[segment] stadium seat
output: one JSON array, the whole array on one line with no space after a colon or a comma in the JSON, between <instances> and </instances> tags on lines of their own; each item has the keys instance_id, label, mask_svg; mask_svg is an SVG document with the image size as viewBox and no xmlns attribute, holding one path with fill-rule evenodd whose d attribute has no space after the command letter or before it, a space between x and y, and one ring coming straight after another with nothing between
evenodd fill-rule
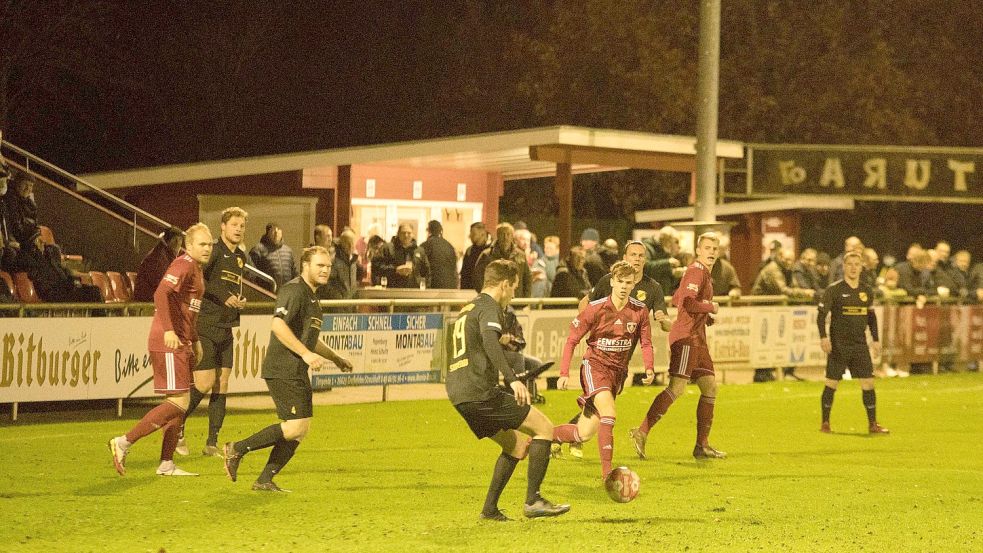
<instances>
[{"instance_id":1,"label":"stadium seat","mask_svg":"<svg viewBox=\"0 0 983 553\"><path fill-rule=\"evenodd\" d=\"M15 286L12 278L10 274L4 271L0 271L0 285L5 285L10 295L15 299L13 300L18 301L18 297L17 290Z\"/></svg>"},{"instance_id":2,"label":"stadium seat","mask_svg":"<svg viewBox=\"0 0 983 553\"><path fill-rule=\"evenodd\" d=\"M113 289L108 277L105 273L97 271L90 271L89 274L91 276L93 285L99 288L103 300L107 303L115 303L118 301L113 292Z\"/></svg>"},{"instance_id":3,"label":"stadium seat","mask_svg":"<svg viewBox=\"0 0 983 553\"><path fill-rule=\"evenodd\" d=\"M26 272L18 272L13 274L13 280L16 288L17 296L22 303L40 303L41 301L36 292L32 282Z\"/></svg>"},{"instance_id":4,"label":"stadium seat","mask_svg":"<svg viewBox=\"0 0 983 553\"><path fill-rule=\"evenodd\" d=\"M82 284L93 285L93 283L91 275L87 273L78 273L77 276Z\"/></svg>"},{"instance_id":5,"label":"stadium seat","mask_svg":"<svg viewBox=\"0 0 983 553\"><path fill-rule=\"evenodd\" d=\"M40 226L39 229L42 242L46 245L54 245L56 244L54 236L52 231L49 227L45 226Z\"/></svg>"},{"instance_id":6,"label":"stadium seat","mask_svg":"<svg viewBox=\"0 0 983 553\"><path fill-rule=\"evenodd\" d=\"M117 301L122 302L129 302L132 298L132 290L127 281L120 272L109 271L105 273L109 280L113 294Z\"/></svg>"},{"instance_id":7,"label":"stadium seat","mask_svg":"<svg viewBox=\"0 0 983 553\"><path fill-rule=\"evenodd\" d=\"M135 272L126 272L127 279L129 283L131 292L135 290L136 285L137 273Z\"/></svg>"}]
</instances>

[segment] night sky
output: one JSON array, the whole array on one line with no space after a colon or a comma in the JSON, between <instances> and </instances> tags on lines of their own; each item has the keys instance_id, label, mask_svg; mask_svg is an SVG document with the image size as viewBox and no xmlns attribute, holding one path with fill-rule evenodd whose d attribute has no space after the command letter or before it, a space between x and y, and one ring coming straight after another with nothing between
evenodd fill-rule
<instances>
[{"instance_id":1,"label":"night sky","mask_svg":"<svg viewBox=\"0 0 983 553\"><path fill-rule=\"evenodd\" d=\"M0 1L0 121L5 138L77 173L563 124L680 134L695 133L697 10L695 1L491 2L171 2L101 0ZM720 138L764 142L983 146L983 63L983 13L974 1L871 0L860 4L839 1L723 0L721 63ZM610 207L601 196L577 202L580 216L680 205L688 191L688 180L649 174L603 177L615 190L616 204ZM549 184L523 186L510 196L517 206L543 196Z\"/></svg>"}]
</instances>

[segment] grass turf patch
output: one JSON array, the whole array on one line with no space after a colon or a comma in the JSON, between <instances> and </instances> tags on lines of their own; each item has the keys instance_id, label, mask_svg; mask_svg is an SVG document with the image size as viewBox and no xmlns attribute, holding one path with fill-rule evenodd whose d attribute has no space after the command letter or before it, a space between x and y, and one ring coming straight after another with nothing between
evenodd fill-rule
<instances>
[{"instance_id":1,"label":"grass turf patch","mask_svg":"<svg viewBox=\"0 0 983 553\"><path fill-rule=\"evenodd\" d=\"M236 484L226 480L221 459L198 456L207 430L207 408L188 422L190 457L175 459L182 468L203 474L196 478L165 478L154 475L161 441L158 432L135 445L127 460L127 477L115 475L105 441L129 428L140 412L123 419L57 421L58 416L32 415L33 420L0 426L0 549L6 551L552 551L602 547L611 552L642 548L675 551L972 551L983 544L978 515L983 507L983 462L976 448L983 437L983 376L973 373L877 381L878 415L892 435L868 438L858 383L844 381L835 397L831 435L818 433L820 382L785 382L719 387L711 444L729 453L729 459L697 463L692 458L698 390L691 386L648 437L649 461L638 461L626 436L629 428L637 426L659 388L628 388L618 402L614 462L637 470L642 480L641 495L624 506L609 501L601 488L596 440L584 445L585 460L554 459L541 492L552 500L572 503L572 512L557 519L521 520L527 463L521 462L499 505L516 522L501 524L476 520L498 451L490 440L477 441L447 401L416 401L316 407L312 430L276 482L294 494L254 493L248 488L266 461L267 450L246 455ZM276 420L273 412L231 411L220 439L241 439ZM557 424L576 413L575 392L547 392L548 403L541 407Z\"/></svg>"}]
</instances>

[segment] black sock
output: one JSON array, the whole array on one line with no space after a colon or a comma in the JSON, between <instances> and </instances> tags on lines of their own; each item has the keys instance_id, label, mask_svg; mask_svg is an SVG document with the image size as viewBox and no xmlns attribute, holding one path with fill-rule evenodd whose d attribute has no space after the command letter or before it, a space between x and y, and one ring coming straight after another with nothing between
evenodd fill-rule
<instances>
[{"instance_id":1,"label":"black sock","mask_svg":"<svg viewBox=\"0 0 983 553\"><path fill-rule=\"evenodd\" d=\"M569 424L577 424L581 417L581 413L577 413L569 422Z\"/></svg>"},{"instance_id":2,"label":"black sock","mask_svg":"<svg viewBox=\"0 0 983 553\"><path fill-rule=\"evenodd\" d=\"M876 422L876 395L874 389L862 390L862 400L867 413L868 421L871 425Z\"/></svg>"},{"instance_id":3,"label":"black sock","mask_svg":"<svg viewBox=\"0 0 983 553\"><path fill-rule=\"evenodd\" d=\"M822 395L821 403L822 409L822 422L828 423L830 419L830 414L836 389L825 386Z\"/></svg>"},{"instance_id":4,"label":"black sock","mask_svg":"<svg viewBox=\"0 0 983 553\"><path fill-rule=\"evenodd\" d=\"M234 451L241 456L251 451L267 448L275 444L283 439L283 433L280 424L278 423L269 426L257 432L244 440L233 443Z\"/></svg>"},{"instance_id":5,"label":"black sock","mask_svg":"<svg viewBox=\"0 0 983 553\"><path fill-rule=\"evenodd\" d=\"M217 446L218 435L224 421L226 409L226 394L218 393L213 391L210 397L209 410L209 432L206 445Z\"/></svg>"},{"instance_id":6,"label":"black sock","mask_svg":"<svg viewBox=\"0 0 983 553\"><path fill-rule=\"evenodd\" d=\"M265 483L271 482L274 476L279 473L292 457L300 443L298 440L285 440L281 439L274 446L271 452L267 463L256 482Z\"/></svg>"},{"instance_id":7,"label":"black sock","mask_svg":"<svg viewBox=\"0 0 983 553\"><path fill-rule=\"evenodd\" d=\"M497 459L492 478L486 498L482 513L488 515L494 514L498 509L498 501L502 492L509 481L519 460L503 452Z\"/></svg>"},{"instance_id":8,"label":"black sock","mask_svg":"<svg viewBox=\"0 0 983 553\"><path fill-rule=\"evenodd\" d=\"M528 454L529 462L526 504L531 504L536 502L540 497L539 491L541 484L545 477L550 459L550 453L551 441L543 439L533 439L529 447Z\"/></svg>"},{"instance_id":9,"label":"black sock","mask_svg":"<svg viewBox=\"0 0 983 553\"><path fill-rule=\"evenodd\" d=\"M188 408L185 412L184 417L184 421L192 414L203 399L205 397L203 392L199 391L196 387L192 386L190 393L190 400Z\"/></svg>"}]
</instances>

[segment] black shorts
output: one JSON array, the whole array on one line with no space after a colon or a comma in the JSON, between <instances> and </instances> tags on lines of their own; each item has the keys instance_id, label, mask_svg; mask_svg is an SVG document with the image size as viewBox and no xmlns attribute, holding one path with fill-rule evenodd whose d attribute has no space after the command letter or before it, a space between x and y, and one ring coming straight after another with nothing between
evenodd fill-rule
<instances>
[{"instance_id":1,"label":"black shorts","mask_svg":"<svg viewBox=\"0 0 983 553\"><path fill-rule=\"evenodd\" d=\"M199 338L202 345L202 358L198 363L195 370L212 370L222 368L232 368L233 358L234 342L231 329L219 329L218 333L200 334Z\"/></svg>"},{"instance_id":2,"label":"black shorts","mask_svg":"<svg viewBox=\"0 0 983 553\"><path fill-rule=\"evenodd\" d=\"M513 430L519 428L528 415L531 406L527 405L523 406L518 405L513 395L499 389L491 399L480 402L468 402L455 405L457 410L468 424L472 431L479 439L492 436L503 430Z\"/></svg>"},{"instance_id":3,"label":"black shorts","mask_svg":"<svg viewBox=\"0 0 983 553\"><path fill-rule=\"evenodd\" d=\"M860 347L834 348L827 358L826 378L832 380L841 380L846 369L849 369L853 378L873 378L873 368L870 353L868 348L864 346L858 346Z\"/></svg>"},{"instance_id":4,"label":"black shorts","mask_svg":"<svg viewBox=\"0 0 983 553\"><path fill-rule=\"evenodd\" d=\"M308 379L272 379L265 379L271 396L275 404L278 417L282 420L289 420L309 418L313 417L312 388Z\"/></svg>"}]
</instances>

